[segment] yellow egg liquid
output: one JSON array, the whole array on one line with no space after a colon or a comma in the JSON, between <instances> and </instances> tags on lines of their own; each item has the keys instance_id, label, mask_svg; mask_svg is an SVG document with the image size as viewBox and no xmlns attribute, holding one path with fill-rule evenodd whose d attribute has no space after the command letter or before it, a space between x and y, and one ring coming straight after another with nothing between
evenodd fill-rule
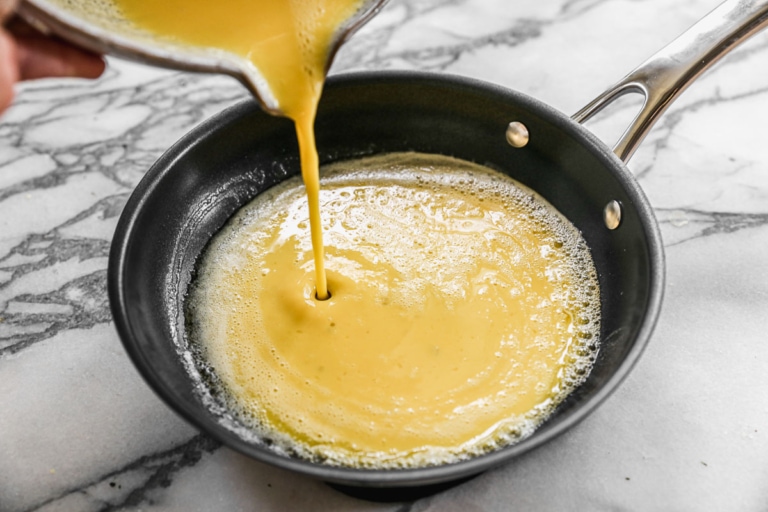
<instances>
[{"instance_id":1,"label":"yellow egg liquid","mask_svg":"<svg viewBox=\"0 0 768 512\"><path fill-rule=\"evenodd\" d=\"M294 121L299 144L302 174L309 200L310 221L313 227L311 235L315 250L315 285L319 298L326 298L328 294L324 262L321 224L318 203L318 161L313 128L316 111L323 85L330 47L337 29L362 7L362 0L218 0L214 2L203 0L113 0L124 17L139 27L182 44L205 48L215 48L243 59L242 65L255 67L267 83L282 113Z\"/></svg>"},{"instance_id":2,"label":"yellow egg liquid","mask_svg":"<svg viewBox=\"0 0 768 512\"><path fill-rule=\"evenodd\" d=\"M323 212L330 299L322 301L315 299L306 194L296 178L268 190L240 211L213 240L203 256L188 302L189 332L215 373L224 400L242 422L290 453L336 465L383 468L431 465L455 461L513 443L529 434L587 374L597 349L600 307L596 275L587 246L576 229L539 196L504 175L470 163L441 156L402 153L337 164L324 169L319 203Z\"/></svg>"}]
</instances>

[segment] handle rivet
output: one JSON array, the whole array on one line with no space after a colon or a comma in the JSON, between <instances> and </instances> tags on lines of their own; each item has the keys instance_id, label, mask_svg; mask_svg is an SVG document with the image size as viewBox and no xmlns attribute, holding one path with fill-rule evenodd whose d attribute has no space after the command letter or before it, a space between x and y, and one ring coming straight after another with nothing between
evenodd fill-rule
<instances>
[{"instance_id":1,"label":"handle rivet","mask_svg":"<svg viewBox=\"0 0 768 512\"><path fill-rule=\"evenodd\" d=\"M506 132L506 141L512 146L516 148L521 148L527 145L529 141L529 133L527 127L520 122L515 121L509 123Z\"/></svg>"},{"instance_id":2,"label":"handle rivet","mask_svg":"<svg viewBox=\"0 0 768 512\"><path fill-rule=\"evenodd\" d=\"M603 213L603 217L606 227L611 230L618 228L621 222L622 215L621 204L615 200L611 200L605 207Z\"/></svg>"}]
</instances>

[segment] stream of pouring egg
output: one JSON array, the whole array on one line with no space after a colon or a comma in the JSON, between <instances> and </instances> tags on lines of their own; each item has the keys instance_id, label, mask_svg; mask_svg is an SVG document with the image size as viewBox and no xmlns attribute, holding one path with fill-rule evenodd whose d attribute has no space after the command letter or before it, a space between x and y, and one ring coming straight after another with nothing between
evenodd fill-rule
<instances>
[{"instance_id":1,"label":"stream of pouring egg","mask_svg":"<svg viewBox=\"0 0 768 512\"><path fill-rule=\"evenodd\" d=\"M362 0L219 0L215 2L188 0L114 0L125 17L140 27L183 44L206 48L216 48L242 58L244 66L253 65L266 81L283 114L294 121L299 145L302 176L307 192L314 256L317 299L327 299L328 293L319 202L318 160L313 126L318 102L322 91L330 46L337 29L362 7Z\"/></svg>"}]
</instances>

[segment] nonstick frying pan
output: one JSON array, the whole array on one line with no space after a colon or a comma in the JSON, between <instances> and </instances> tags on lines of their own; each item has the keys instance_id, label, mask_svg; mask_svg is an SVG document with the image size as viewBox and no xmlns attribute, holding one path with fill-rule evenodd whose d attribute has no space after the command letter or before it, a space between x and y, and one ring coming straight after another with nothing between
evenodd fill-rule
<instances>
[{"instance_id":1,"label":"nonstick frying pan","mask_svg":"<svg viewBox=\"0 0 768 512\"><path fill-rule=\"evenodd\" d=\"M258 460L333 483L362 488L424 488L464 479L507 461L554 438L588 415L621 383L641 355L657 320L663 294L664 262L660 235L650 204L624 164L659 115L688 83L734 46L768 23L768 2L729 0L572 118L523 94L466 78L420 73L364 73L333 77L327 83L316 121L317 144L322 163L396 151L415 151L444 154L491 166L539 192L580 230L590 247L599 276L602 305L602 328L599 355L587 380L575 390L534 434L515 445L473 459L443 466L400 470L374 470L331 467L278 454L263 443L251 442L216 421L224 412L208 405L188 374L189 347L185 332L184 300L197 260L209 240L242 205L277 183L300 172L294 128L289 120L269 116L253 101L243 102L202 124L169 149L148 172L127 203L114 236L108 271L109 295L116 327L131 358L148 383L170 406L190 422L228 446ZM579 124L625 92L640 92L647 98L640 113L613 151Z\"/></svg>"}]
</instances>

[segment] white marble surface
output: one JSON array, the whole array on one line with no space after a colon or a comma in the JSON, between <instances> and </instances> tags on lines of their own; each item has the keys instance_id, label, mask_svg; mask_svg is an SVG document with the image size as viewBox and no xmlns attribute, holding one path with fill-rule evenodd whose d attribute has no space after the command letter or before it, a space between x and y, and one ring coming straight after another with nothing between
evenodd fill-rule
<instances>
[{"instance_id":1,"label":"white marble surface","mask_svg":"<svg viewBox=\"0 0 768 512\"><path fill-rule=\"evenodd\" d=\"M99 81L43 81L21 85L15 105L0 118L0 511L236 511L477 511L546 510L758 511L768 509L768 129L768 34L760 34L707 73L674 104L630 162L660 221L668 259L666 297L659 325L643 358L621 388L590 417L554 442L452 490L412 503L376 504L349 498L317 482L254 462L210 440L173 414L147 387L126 357L112 324L104 284L111 235L124 203L144 172L173 142L198 123L247 95L242 87L228 78L170 72L114 60ZM392 0L379 16L344 48L332 69L421 69L473 76L525 92L570 114L714 7L718 0ZM609 141L624 127L634 105L627 102L590 126Z\"/></svg>"}]
</instances>

